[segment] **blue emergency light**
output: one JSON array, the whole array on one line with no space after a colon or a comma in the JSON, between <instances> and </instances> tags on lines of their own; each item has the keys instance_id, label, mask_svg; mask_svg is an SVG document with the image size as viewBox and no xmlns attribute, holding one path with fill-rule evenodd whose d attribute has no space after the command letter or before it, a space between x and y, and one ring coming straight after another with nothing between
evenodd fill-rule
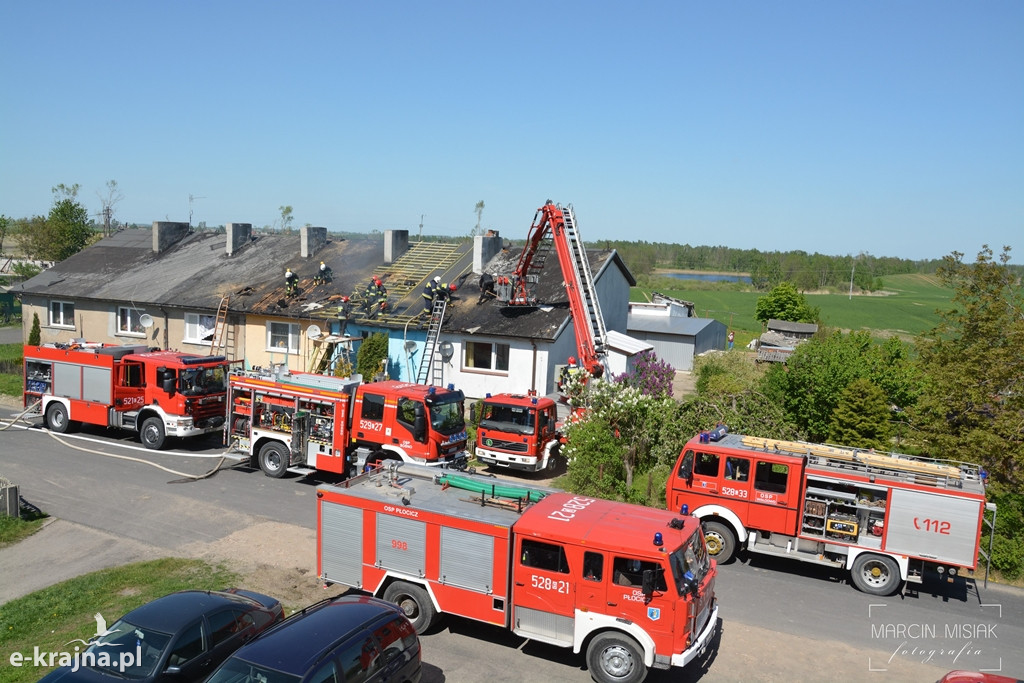
<instances>
[{"instance_id":1,"label":"blue emergency light","mask_svg":"<svg viewBox=\"0 0 1024 683\"><path fill-rule=\"evenodd\" d=\"M656 532L654 536L654 545L658 547L663 546L663 538L661 532Z\"/></svg>"}]
</instances>

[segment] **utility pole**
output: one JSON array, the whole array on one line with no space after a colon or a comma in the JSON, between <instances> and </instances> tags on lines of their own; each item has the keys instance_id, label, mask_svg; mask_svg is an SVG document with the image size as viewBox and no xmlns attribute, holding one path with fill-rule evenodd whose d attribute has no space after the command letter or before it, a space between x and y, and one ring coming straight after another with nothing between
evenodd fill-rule
<instances>
[{"instance_id":1,"label":"utility pole","mask_svg":"<svg viewBox=\"0 0 1024 683\"><path fill-rule=\"evenodd\" d=\"M419 228L418 241L422 241L422 235L423 223L424 215L421 214L421 220L420 218Z\"/></svg>"},{"instance_id":2,"label":"utility pole","mask_svg":"<svg viewBox=\"0 0 1024 683\"><path fill-rule=\"evenodd\" d=\"M196 197L189 193L189 229L191 230L192 225L193 211L193 204L194 200L207 198L205 197Z\"/></svg>"},{"instance_id":3,"label":"utility pole","mask_svg":"<svg viewBox=\"0 0 1024 683\"><path fill-rule=\"evenodd\" d=\"M849 294L849 300L853 301L852 300L852 294L854 278L855 264L853 264L851 268L851 276Z\"/></svg>"}]
</instances>

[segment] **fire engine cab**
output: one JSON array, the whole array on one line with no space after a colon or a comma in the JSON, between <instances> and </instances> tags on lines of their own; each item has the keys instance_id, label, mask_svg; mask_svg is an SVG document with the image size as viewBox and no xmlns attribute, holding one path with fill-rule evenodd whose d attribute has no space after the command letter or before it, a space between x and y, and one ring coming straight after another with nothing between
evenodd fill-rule
<instances>
[{"instance_id":1,"label":"fire engine cab","mask_svg":"<svg viewBox=\"0 0 1024 683\"><path fill-rule=\"evenodd\" d=\"M983 525L994 527L996 506L986 502L984 484L978 466L965 463L952 464L905 455L731 434L722 426L711 432L703 432L686 443L667 484L666 499L670 509L688 509L703 522L710 552L721 562L728 561L741 543L750 551L846 569L858 589L877 596L896 593L904 581L921 583L927 570L951 579L961 572L976 569L979 553L987 558L992 554L981 549Z\"/></svg>"},{"instance_id":2,"label":"fire engine cab","mask_svg":"<svg viewBox=\"0 0 1024 683\"><path fill-rule=\"evenodd\" d=\"M364 465L391 459L428 465L465 466L467 433L463 416L464 394L450 386L445 388L395 381L364 383L357 379L275 369L258 369L230 373L228 410L224 442L255 458L266 475L277 478L289 471L306 475L318 470L354 476Z\"/></svg>"},{"instance_id":3,"label":"fire engine cab","mask_svg":"<svg viewBox=\"0 0 1024 683\"><path fill-rule=\"evenodd\" d=\"M477 459L490 465L528 472L535 472L557 468L561 439L557 426L558 419L555 402L551 398L537 396L535 391L528 394L488 394L484 400L474 405L474 410L478 411L479 422L474 454Z\"/></svg>"},{"instance_id":4,"label":"fire engine cab","mask_svg":"<svg viewBox=\"0 0 1024 683\"><path fill-rule=\"evenodd\" d=\"M126 346L78 341L24 346L24 406L37 404L47 426L52 432L65 433L79 423L137 431L143 445L151 449L163 448L167 436L186 437L219 431L223 426L228 362L221 356L205 356L173 351L152 350L145 346Z\"/></svg>"},{"instance_id":5,"label":"fire engine cab","mask_svg":"<svg viewBox=\"0 0 1024 683\"><path fill-rule=\"evenodd\" d=\"M698 519L665 511L545 489L498 485L495 478L392 463L336 485L318 487L318 572L322 581L354 587L400 605L420 633L430 628L442 613L502 626L525 638L585 652L591 677L602 683L642 682L649 668L682 667L700 655L716 631L718 610L714 587L717 569L706 548Z\"/></svg>"}]
</instances>

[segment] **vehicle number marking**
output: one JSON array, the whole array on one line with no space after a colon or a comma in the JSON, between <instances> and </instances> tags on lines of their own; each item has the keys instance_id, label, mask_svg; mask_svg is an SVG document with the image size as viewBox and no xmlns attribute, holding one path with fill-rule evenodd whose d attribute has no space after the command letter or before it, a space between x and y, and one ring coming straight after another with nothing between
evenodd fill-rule
<instances>
[{"instance_id":1,"label":"vehicle number marking","mask_svg":"<svg viewBox=\"0 0 1024 683\"><path fill-rule=\"evenodd\" d=\"M140 405L144 403L144 396L130 396L122 399L122 404L127 405L133 405L137 404Z\"/></svg>"},{"instance_id":2,"label":"vehicle number marking","mask_svg":"<svg viewBox=\"0 0 1024 683\"><path fill-rule=\"evenodd\" d=\"M951 522L926 518L920 519L915 517L913 521L915 529L947 535L951 535Z\"/></svg>"},{"instance_id":3,"label":"vehicle number marking","mask_svg":"<svg viewBox=\"0 0 1024 683\"><path fill-rule=\"evenodd\" d=\"M383 423L369 420L360 419L359 425L361 429L372 431L381 431L383 427Z\"/></svg>"},{"instance_id":4,"label":"vehicle number marking","mask_svg":"<svg viewBox=\"0 0 1024 683\"><path fill-rule=\"evenodd\" d=\"M391 543L391 547L398 550L407 551L408 549L408 542L396 539L392 539Z\"/></svg>"},{"instance_id":5,"label":"vehicle number marking","mask_svg":"<svg viewBox=\"0 0 1024 683\"><path fill-rule=\"evenodd\" d=\"M593 499L585 498L577 496L564 503L561 509L554 511L548 515L548 518L555 521L562 521L569 522L575 517L576 513L584 509L595 501Z\"/></svg>"},{"instance_id":6,"label":"vehicle number marking","mask_svg":"<svg viewBox=\"0 0 1024 683\"><path fill-rule=\"evenodd\" d=\"M733 496L740 498L748 498L748 491L732 487L725 486L721 488L721 492L725 495Z\"/></svg>"},{"instance_id":7,"label":"vehicle number marking","mask_svg":"<svg viewBox=\"0 0 1024 683\"><path fill-rule=\"evenodd\" d=\"M532 587L542 590L558 592L559 593L569 594L569 582L565 580L554 580L550 578L536 575L531 575L531 583Z\"/></svg>"}]
</instances>

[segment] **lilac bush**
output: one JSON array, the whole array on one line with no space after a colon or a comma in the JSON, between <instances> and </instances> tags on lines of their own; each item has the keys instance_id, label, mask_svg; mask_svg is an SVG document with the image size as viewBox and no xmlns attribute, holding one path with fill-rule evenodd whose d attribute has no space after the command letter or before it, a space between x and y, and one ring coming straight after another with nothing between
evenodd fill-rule
<instances>
[{"instance_id":1,"label":"lilac bush","mask_svg":"<svg viewBox=\"0 0 1024 683\"><path fill-rule=\"evenodd\" d=\"M675 374L675 370L670 364L658 358L651 349L637 354L634 364L634 371L621 374L614 377L612 381L638 389L644 395L656 397L672 397L672 384Z\"/></svg>"}]
</instances>

